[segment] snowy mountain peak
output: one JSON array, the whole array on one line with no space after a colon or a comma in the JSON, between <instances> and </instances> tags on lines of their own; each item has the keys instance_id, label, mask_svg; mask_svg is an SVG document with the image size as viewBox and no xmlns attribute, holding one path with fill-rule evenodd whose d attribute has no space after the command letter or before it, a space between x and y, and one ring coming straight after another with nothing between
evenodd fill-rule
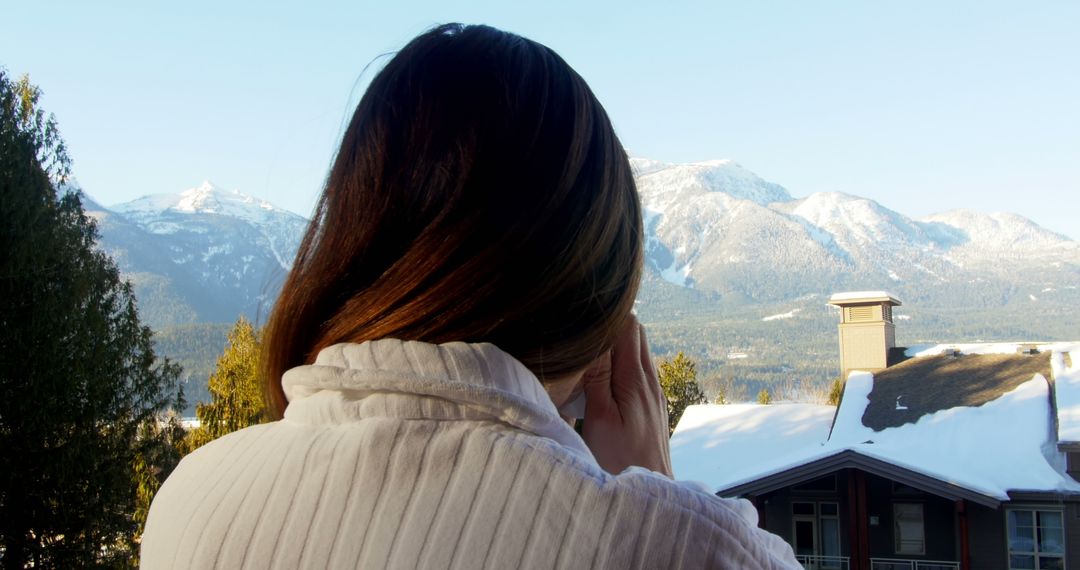
<instances>
[{"instance_id":1,"label":"snowy mountain peak","mask_svg":"<svg viewBox=\"0 0 1080 570\"><path fill-rule=\"evenodd\" d=\"M664 204L682 195L690 196L711 193L723 193L737 199L747 200L763 205L775 202L791 201L792 197L782 186L767 181L732 160L724 159L682 164L663 163L644 159L634 159L632 163L638 175L638 186L644 202L651 205Z\"/></svg>"},{"instance_id":2,"label":"snowy mountain peak","mask_svg":"<svg viewBox=\"0 0 1080 570\"><path fill-rule=\"evenodd\" d=\"M796 202L790 213L806 219L815 225L824 226L840 221L846 222L846 224L871 225L879 224L890 212L879 204L869 199L838 192L818 192Z\"/></svg>"},{"instance_id":3,"label":"snowy mountain peak","mask_svg":"<svg viewBox=\"0 0 1080 570\"><path fill-rule=\"evenodd\" d=\"M245 219L251 221L261 221L268 215L296 215L276 207L268 201L244 194L237 190L224 190L209 181L204 181L197 186L175 194L166 193L145 196L129 202L115 205L111 209L137 221L142 219L158 217L169 212L181 214L216 214Z\"/></svg>"},{"instance_id":4,"label":"snowy mountain peak","mask_svg":"<svg viewBox=\"0 0 1080 570\"><path fill-rule=\"evenodd\" d=\"M179 211L215 213L220 209L221 195L226 193L219 189L209 181L203 181L199 186L184 191L179 194L180 200L175 203L171 208ZM233 195L239 195L239 192L234 190Z\"/></svg>"},{"instance_id":5,"label":"snowy mountain peak","mask_svg":"<svg viewBox=\"0 0 1080 570\"><path fill-rule=\"evenodd\" d=\"M209 180L203 180L197 187L186 190L184 193L212 193L218 191L218 187Z\"/></svg>"}]
</instances>

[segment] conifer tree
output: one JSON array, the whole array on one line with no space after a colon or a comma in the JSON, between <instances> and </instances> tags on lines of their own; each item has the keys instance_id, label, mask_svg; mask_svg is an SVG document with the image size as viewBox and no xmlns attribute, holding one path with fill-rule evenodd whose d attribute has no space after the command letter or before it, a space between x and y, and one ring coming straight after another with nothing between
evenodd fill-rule
<instances>
[{"instance_id":1,"label":"conifer tree","mask_svg":"<svg viewBox=\"0 0 1080 570\"><path fill-rule=\"evenodd\" d=\"M839 406L842 397L844 385L842 377L837 377L831 382L827 398L827 404L834 406Z\"/></svg>"},{"instance_id":2,"label":"conifer tree","mask_svg":"<svg viewBox=\"0 0 1080 570\"><path fill-rule=\"evenodd\" d=\"M669 433L673 432L685 409L691 405L707 403L707 399L697 381L696 364L681 351L671 360L662 360L659 365L659 380L667 401L669 425Z\"/></svg>"},{"instance_id":3,"label":"conifer tree","mask_svg":"<svg viewBox=\"0 0 1080 570\"><path fill-rule=\"evenodd\" d=\"M713 401L714 404L720 405L724 405L729 404L727 399L725 390L722 388L720 388L717 393Z\"/></svg>"},{"instance_id":4,"label":"conifer tree","mask_svg":"<svg viewBox=\"0 0 1080 570\"><path fill-rule=\"evenodd\" d=\"M246 427L269 421L260 370L260 343L258 333L247 319L241 316L228 335L228 345L217 361L216 368L209 380L210 403L196 405L196 413L201 425L189 435L189 443L192 450L219 437Z\"/></svg>"},{"instance_id":5,"label":"conifer tree","mask_svg":"<svg viewBox=\"0 0 1080 570\"><path fill-rule=\"evenodd\" d=\"M771 404L772 400L772 396L768 388L763 388L758 392L757 398L758 404L766 405Z\"/></svg>"},{"instance_id":6,"label":"conifer tree","mask_svg":"<svg viewBox=\"0 0 1080 570\"><path fill-rule=\"evenodd\" d=\"M7 568L125 566L133 563L140 524L135 515L138 491L136 464L141 456L146 478L159 482L167 475L168 465L155 464L162 440L138 435L142 427L156 424L158 413L183 399L179 389L179 367L154 355L151 331L140 324L131 285L121 280L116 265L96 246L97 234L94 222L85 215L77 192L56 192L69 173L70 163L54 119L37 107L40 92L26 77L14 82L0 69L0 225L0 387L0 527L0 564Z\"/></svg>"}]
</instances>

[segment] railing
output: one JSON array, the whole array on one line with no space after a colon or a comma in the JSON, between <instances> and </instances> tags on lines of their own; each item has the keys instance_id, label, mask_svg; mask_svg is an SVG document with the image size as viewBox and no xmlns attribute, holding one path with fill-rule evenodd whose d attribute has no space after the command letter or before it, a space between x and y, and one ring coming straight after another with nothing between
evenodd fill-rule
<instances>
[{"instance_id":1,"label":"railing","mask_svg":"<svg viewBox=\"0 0 1080 570\"><path fill-rule=\"evenodd\" d=\"M959 562L951 561L921 560L901 559L879 558L871 558L871 570L959 570Z\"/></svg>"},{"instance_id":2,"label":"railing","mask_svg":"<svg viewBox=\"0 0 1080 570\"><path fill-rule=\"evenodd\" d=\"M809 555L796 555L797 561L807 570L849 570L849 557Z\"/></svg>"}]
</instances>

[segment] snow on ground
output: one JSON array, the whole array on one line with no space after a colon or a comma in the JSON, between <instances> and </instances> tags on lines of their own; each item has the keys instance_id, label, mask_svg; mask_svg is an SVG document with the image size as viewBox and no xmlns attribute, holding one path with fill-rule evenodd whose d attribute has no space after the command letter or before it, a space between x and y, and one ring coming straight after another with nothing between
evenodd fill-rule
<instances>
[{"instance_id":1,"label":"snow on ground","mask_svg":"<svg viewBox=\"0 0 1080 570\"><path fill-rule=\"evenodd\" d=\"M1080 442L1080 347L1075 347L1069 354L1072 366L1066 367L1063 352L1053 353L1051 359L1052 372L1055 378L1055 394L1058 411L1058 440L1062 442Z\"/></svg>"},{"instance_id":2,"label":"snow on ground","mask_svg":"<svg viewBox=\"0 0 1080 570\"><path fill-rule=\"evenodd\" d=\"M794 309L785 313L777 314L764 317L761 320L765 322L782 319L788 319L792 318L802 310L800 309Z\"/></svg>"},{"instance_id":3,"label":"snow on ground","mask_svg":"<svg viewBox=\"0 0 1080 570\"><path fill-rule=\"evenodd\" d=\"M728 488L849 450L924 474L1002 500L1008 500L1007 490L1036 490L1080 492L1080 484L1064 474L1064 457L1054 446L1048 382L1040 374L981 407L957 407L925 415L916 422L876 432L861 422L873 388L873 374L857 371L850 376L830 437L829 430L834 407L808 404L701 406L689 407L671 438L673 467L677 478L699 480L715 490ZM1053 358L1055 374L1059 374L1058 392L1059 406L1064 398L1067 419L1060 428L1080 441L1080 346L1074 345L1073 367L1065 369L1060 349L1069 345L1059 344Z\"/></svg>"}]
</instances>

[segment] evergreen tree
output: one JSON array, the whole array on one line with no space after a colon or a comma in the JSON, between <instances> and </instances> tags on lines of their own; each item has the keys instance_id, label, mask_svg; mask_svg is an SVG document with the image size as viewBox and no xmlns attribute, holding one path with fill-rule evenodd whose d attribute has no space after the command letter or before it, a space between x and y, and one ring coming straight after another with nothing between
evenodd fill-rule
<instances>
[{"instance_id":1,"label":"evergreen tree","mask_svg":"<svg viewBox=\"0 0 1080 570\"><path fill-rule=\"evenodd\" d=\"M690 405L707 403L707 399L697 381L696 364L681 351L671 361L661 360L659 367L659 380L667 401L669 425L669 433L673 431L685 409Z\"/></svg>"},{"instance_id":2,"label":"evergreen tree","mask_svg":"<svg viewBox=\"0 0 1080 570\"><path fill-rule=\"evenodd\" d=\"M758 392L757 398L758 404L766 405L771 404L772 400L772 396L768 388L763 388Z\"/></svg>"},{"instance_id":3,"label":"evergreen tree","mask_svg":"<svg viewBox=\"0 0 1080 570\"><path fill-rule=\"evenodd\" d=\"M827 404L834 406L839 406L843 391L844 384L841 377L837 377L831 382L827 398Z\"/></svg>"},{"instance_id":4,"label":"evergreen tree","mask_svg":"<svg viewBox=\"0 0 1080 570\"><path fill-rule=\"evenodd\" d=\"M134 458L133 467L136 486L136 502L133 518L141 530L146 521L152 499L166 478L180 461L187 447L185 430L181 422L181 417L177 411L183 408L184 401L181 395L174 404L175 408L159 420L146 422L140 426L139 440L150 444L141 448Z\"/></svg>"},{"instance_id":5,"label":"evergreen tree","mask_svg":"<svg viewBox=\"0 0 1080 570\"><path fill-rule=\"evenodd\" d=\"M714 404L720 405L724 405L729 404L726 395L725 391L722 387L717 393L713 401Z\"/></svg>"},{"instance_id":6,"label":"evergreen tree","mask_svg":"<svg viewBox=\"0 0 1080 570\"><path fill-rule=\"evenodd\" d=\"M139 433L143 426L156 425L157 417L168 405L179 403L179 367L155 356L150 330L140 325L131 286L120 279L116 265L96 247L97 233L94 223L85 215L77 192L56 193L68 174L70 161L54 120L37 107L40 92L26 77L14 82L0 69L0 238L0 410L0 447L5 457L0 466L0 562L5 568L48 567L126 566L132 563L141 525L135 516L138 500L137 462L144 461L144 479L163 480L169 466L155 464L162 441Z\"/></svg>"},{"instance_id":7,"label":"evergreen tree","mask_svg":"<svg viewBox=\"0 0 1080 570\"><path fill-rule=\"evenodd\" d=\"M218 358L216 368L208 381L211 402L197 405L196 412L201 425L189 435L189 441L191 450L222 436L249 426L269 421L260 368L260 343L258 334L250 322L242 315L228 334L228 344L222 355Z\"/></svg>"}]
</instances>

